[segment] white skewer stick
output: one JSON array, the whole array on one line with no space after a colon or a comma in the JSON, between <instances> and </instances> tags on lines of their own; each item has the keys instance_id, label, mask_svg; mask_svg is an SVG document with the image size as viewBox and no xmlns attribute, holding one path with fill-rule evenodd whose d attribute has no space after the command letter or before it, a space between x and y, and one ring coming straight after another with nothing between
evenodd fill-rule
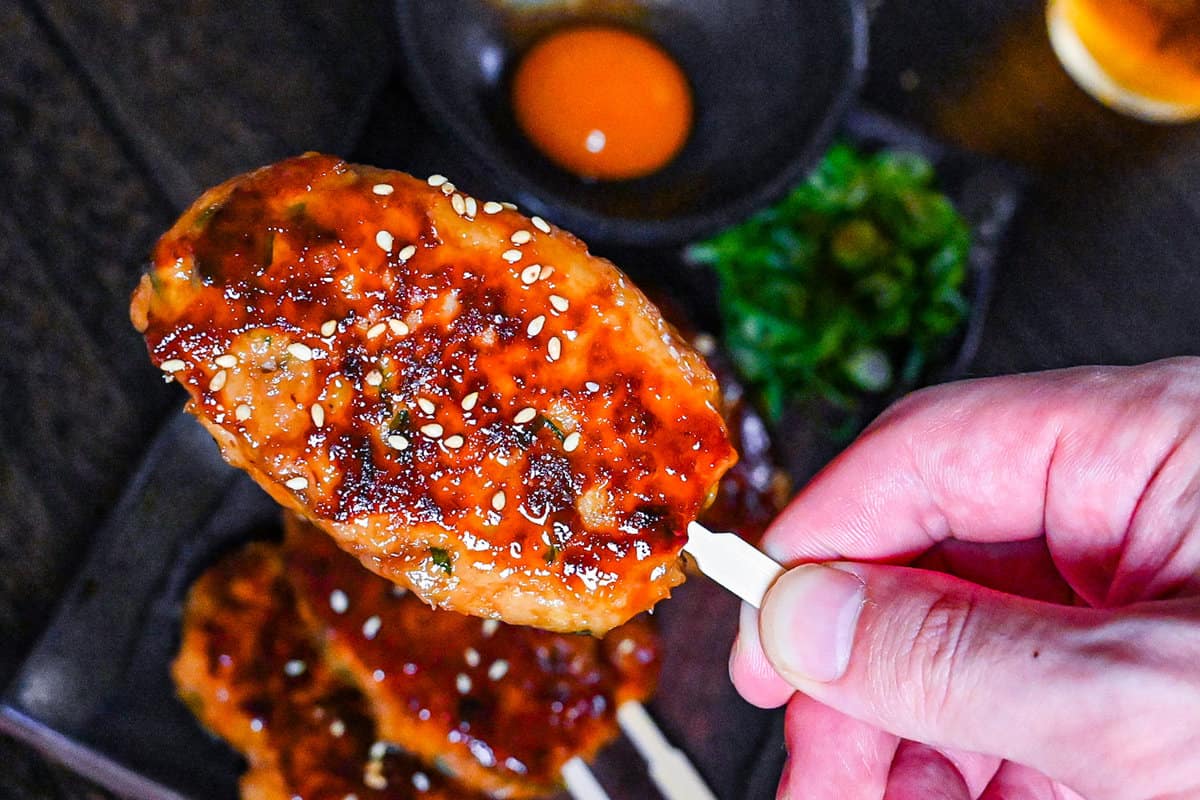
<instances>
[{"instance_id":1,"label":"white skewer stick","mask_svg":"<svg viewBox=\"0 0 1200 800\"><path fill-rule=\"evenodd\" d=\"M622 729L647 763L650 777L666 800L716 800L715 796L708 787L686 754L669 743L644 707L636 701L627 701L617 708L617 719Z\"/></svg>"},{"instance_id":2,"label":"white skewer stick","mask_svg":"<svg viewBox=\"0 0 1200 800\"><path fill-rule=\"evenodd\" d=\"M608 795L599 783L585 761L577 756L567 761L563 767L561 773L569 793L575 800L610 800Z\"/></svg>"},{"instance_id":3,"label":"white skewer stick","mask_svg":"<svg viewBox=\"0 0 1200 800\"><path fill-rule=\"evenodd\" d=\"M701 572L755 607L760 607L767 590L786 571L782 566L735 534L731 533L717 533L710 531L698 523L692 522L688 528L688 540L683 550L693 557Z\"/></svg>"}]
</instances>

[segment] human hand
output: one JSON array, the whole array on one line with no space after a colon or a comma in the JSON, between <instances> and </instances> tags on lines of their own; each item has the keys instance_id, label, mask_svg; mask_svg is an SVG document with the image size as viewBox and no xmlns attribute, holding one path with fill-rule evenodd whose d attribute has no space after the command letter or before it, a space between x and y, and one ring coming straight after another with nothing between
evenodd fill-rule
<instances>
[{"instance_id":1,"label":"human hand","mask_svg":"<svg viewBox=\"0 0 1200 800\"><path fill-rule=\"evenodd\" d=\"M765 708L789 702L786 726L789 759L779 797L809 800L899 800L903 798L1087 798L1091 800L1200 797L1200 359L1176 359L1133 368L1086 368L951 384L918 392L893 406L799 495L768 531L762 547L785 565L836 561L833 566L802 565L785 574L768 593L760 615L746 606L729 668L745 698Z\"/></svg>"}]
</instances>

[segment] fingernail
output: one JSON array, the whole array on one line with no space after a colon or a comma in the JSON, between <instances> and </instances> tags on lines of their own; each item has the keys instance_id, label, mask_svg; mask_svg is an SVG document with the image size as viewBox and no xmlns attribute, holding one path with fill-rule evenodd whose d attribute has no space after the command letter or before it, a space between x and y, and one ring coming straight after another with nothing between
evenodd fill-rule
<instances>
[{"instance_id":1,"label":"fingernail","mask_svg":"<svg viewBox=\"0 0 1200 800\"><path fill-rule=\"evenodd\" d=\"M848 667L858 619L865 599L865 584L856 575L835 568L818 565L805 565L784 573L767 594L761 613L760 629L764 650L780 674L820 682L830 682L842 676Z\"/></svg>"}]
</instances>

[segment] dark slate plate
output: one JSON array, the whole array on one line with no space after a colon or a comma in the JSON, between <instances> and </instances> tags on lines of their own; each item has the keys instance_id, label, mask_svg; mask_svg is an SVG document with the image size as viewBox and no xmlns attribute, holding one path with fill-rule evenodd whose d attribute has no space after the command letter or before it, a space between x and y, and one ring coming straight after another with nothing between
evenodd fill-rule
<instances>
[{"instance_id":1,"label":"dark slate plate","mask_svg":"<svg viewBox=\"0 0 1200 800\"><path fill-rule=\"evenodd\" d=\"M173 694L167 669L178 643L181 603L189 583L217 556L250 537L274 534L279 510L250 480L224 464L208 434L182 414L161 432L106 525L97 533L78 576L45 633L4 695L0 710L0 731L17 737L120 794L140 798L235 798L241 762L228 748L205 733ZM780 713L756 710L740 700L727 679L726 663L737 620L737 600L703 578L693 578L657 611L667 645L662 690L650 708L669 738L689 753L720 798L772 799L783 758ZM947 148L869 111L858 111L845 124L844 135L868 147L898 145L924 154L937 165L944 186L977 231L971 271L975 313L954 358L939 378L965 373L978 342L998 254L1021 195L1021 178L1003 164ZM397 81L382 95L355 159L425 174L450 170L440 159L440 141L425 124ZM676 299L703 328L716 325L712 283L704 271L685 265L675 250L605 251L649 289ZM600 756L595 770L614 798L657 798L632 747L622 739ZM793 425L779 443L797 481L804 480L838 449L818 425ZM459 186L488 198L499 195L468 169L452 173Z\"/></svg>"}]
</instances>

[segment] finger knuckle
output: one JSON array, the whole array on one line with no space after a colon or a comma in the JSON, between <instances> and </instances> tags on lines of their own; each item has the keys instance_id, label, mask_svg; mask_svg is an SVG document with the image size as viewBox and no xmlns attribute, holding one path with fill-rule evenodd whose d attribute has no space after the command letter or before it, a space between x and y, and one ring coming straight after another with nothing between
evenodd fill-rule
<instances>
[{"instance_id":1,"label":"finger knuckle","mask_svg":"<svg viewBox=\"0 0 1200 800\"><path fill-rule=\"evenodd\" d=\"M966 667L964 662L971 645L971 634L976 605L972 598L942 595L936 598L925 607L912 631L908 648L899 660L903 678L910 682L909 691L905 693L915 705L914 710L926 723L934 725L941 723L953 705L954 694L961 681Z\"/></svg>"}]
</instances>

